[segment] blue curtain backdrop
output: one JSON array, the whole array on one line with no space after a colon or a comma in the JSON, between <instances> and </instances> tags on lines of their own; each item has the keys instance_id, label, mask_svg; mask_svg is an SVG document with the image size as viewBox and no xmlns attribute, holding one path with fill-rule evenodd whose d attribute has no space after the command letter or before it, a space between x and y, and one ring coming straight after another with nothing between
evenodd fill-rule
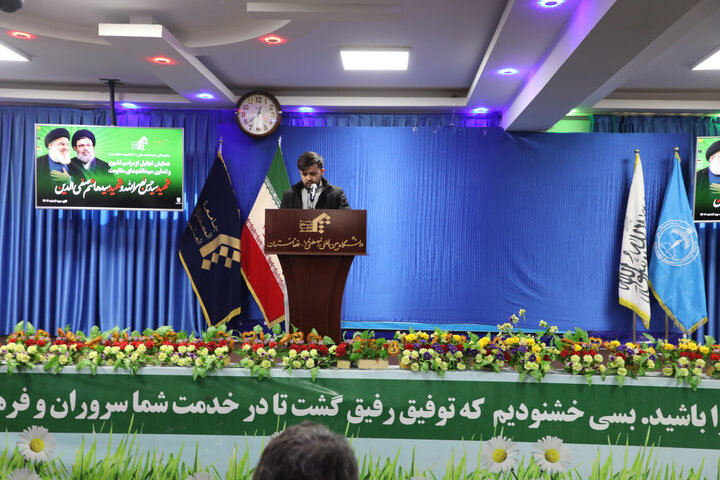
<instances>
[{"instance_id":1,"label":"blue curtain backdrop","mask_svg":"<svg viewBox=\"0 0 720 480\"><path fill-rule=\"evenodd\" d=\"M696 136L720 136L720 117L674 116L638 116L596 115L593 119L593 132L629 133L683 133L691 146L691 152L696 152ZM702 340L705 334L720 340L720 303L719 299L720 289L720 230L717 223L698 223L697 227L699 238L700 250L703 260L707 296L708 316L708 323L696 331L692 336ZM693 192L695 154L683 156L683 174L691 206Z\"/></svg>"},{"instance_id":2,"label":"blue curtain backdrop","mask_svg":"<svg viewBox=\"0 0 720 480\"><path fill-rule=\"evenodd\" d=\"M33 209L33 125L37 123L108 124L108 111L31 107L0 107L0 294L0 333L7 333L22 319L51 331L67 325L87 331L93 325L139 329L167 324L190 331L206 327L177 253L177 244L215 155L220 136L242 216L249 213L280 136L291 183L300 180L294 162L301 152L313 149L325 155L328 180L344 187L353 208L368 209L368 257L356 258L345 290L344 326L351 328L442 327L492 328L520 308L527 308L530 328L542 318L565 330L576 326L597 331L629 331L632 314L617 304L617 281L620 237L635 148L642 150L651 232L670 170L673 146L679 146L683 157L689 156L690 144L688 134L506 134L488 118L475 120L444 115L319 115L310 123L321 127L295 126L292 114L277 135L257 141L240 134L229 111L124 111L118 116L119 125L185 128L185 211L181 213L81 211L42 211ZM250 324L261 317L248 292L238 292L243 298L242 321ZM660 332L662 313L656 309L651 330Z\"/></svg>"},{"instance_id":3,"label":"blue curtain backdrop","mask_svg":"<svg viewBox=\"0 0 720 480\"><path fill-rule=\"evenodd\" d=\"M38 107L0 107L0 263L0 334L7 334L18 321L28 321L51 332L66 326L87 331L95 324L106 330L117 326L142 330L166 324L189 330L198 330L203 324L198 305L177 255L177 244L213 159L217 143L217 125L232 120L231 112L130 111L119 114L118 124L127 126L180 127L185 128L185 188L188 195L183 213L73 210L34 210L34 123L51 123L109 125L109 111Z\"/></svg>"}]
</instances>

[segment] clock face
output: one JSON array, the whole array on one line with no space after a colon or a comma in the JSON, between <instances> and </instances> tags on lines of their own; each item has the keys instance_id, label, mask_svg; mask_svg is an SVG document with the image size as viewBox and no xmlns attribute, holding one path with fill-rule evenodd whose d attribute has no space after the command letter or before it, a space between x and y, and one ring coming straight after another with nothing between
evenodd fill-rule
<instances>
[{"instance_id":1,"label":"clock face","mask_svg":"<svg viewBox=\"0 0 720 480\"><path fill-rule=\"evenodd\" d=\"M266 92L260 91L253 91L244 95L239 101L237 105L236 120L241 130L247 134L254 137L263 137L271 134L279 127L282 113L281 108L278 102L273 96Z\"/></svg>"}]
</instances>

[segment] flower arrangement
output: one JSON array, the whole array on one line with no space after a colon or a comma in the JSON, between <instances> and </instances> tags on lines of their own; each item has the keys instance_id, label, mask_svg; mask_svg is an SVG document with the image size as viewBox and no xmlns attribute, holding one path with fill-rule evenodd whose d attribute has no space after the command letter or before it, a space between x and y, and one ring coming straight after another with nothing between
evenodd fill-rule
<instances>
[{"instance_id":1,"label":"flower arrangement","mask_svg":"<svg viewBox=\"0 0 720 480\"><path fill-rule=\"evenodd\" d=\"M465 354L473 370L491 370L498 373L505 365L505 357L501 342L499 343L488 334L482 337L476 335L470 332L469 339L464 346Z\"/></svg>"},{"instance_id":2,"label":"flower arrangement","mask_svg":"<svg viewBox=\"0 0 720 480\"><path fill-rule=\"evenodd\" d=\"M661 361L661 371L664 376L676 378L680 383L687 384L695 390L699 384L703 371L707 364L706 360L709 356L710 352L710 347L703 345L698 345L695 341L685 338L678 340L678 345L676 346L661 339L657 341L657 351L659 352Z\"/></svg>"},{"instance_id":3,"label":"flower arrangement","mask_svg":"<svg viewBox=\"0 0 720 480\"><path fill-rule=\"evenodd\" d=\"M375 331L367 330L363 332L356 332L351 342L349 342L350 348L350 360L356 364L361 360L386 360L389 355L388 348L388 343L386 339L382 338L375 338Z\"/></svg>"},{"instance_id":4,"label":"flower arrangement","mask_svg":"<svg viewBox=\"0 0 720 480\"><path fill-rule=\"evenodd\" d=\"M637 378L637 376L644 376L647 371L657 369L656 363L657 359L655 348L645 343L636 343L628 342L622 345L618 340L607 342L603 342L603 346L610 352L608 359L607 370L606 374L610 374L615 375L619 385L623 384L626 377Z\"/></svg>"},{"instance_id":5,"label":"flower arrangement","mask_svg":"<svg viewBox=\"0 0 720 480\"><path fill-rule=\"evenodd\" d=\"M275 363L278 353L275 347L277 344L271 336L266 339L261 326L256 326L254 330L249 332L244 332L241 336L243 341L238 352L241 357L239 365L250 370L252 375L258 377L259 379L270 378L270 369Z\"/></svg>"},{"instance_id":6,"label":"flower arrangement","mask_svg":"<svg viewBox=\"0 0 720 480\"><path fill-rule=\"evenodd\" d=\"M595 337L589 337L587 333L579 329L572 331L568 331L558 342L562 347L558 355L563 363L565 371L574 375L583 375L586 379L589 385L592 383L592 377L596 375L601 375L604 381L607 369L604 363L604 357L598 353L602 344L602 340Z\"/></svg>"},{"instance_id":7,"label":"flower arrangement","mask_svg":"<svg viewBox=\"0 0 720 480\"><path fill-rule=\"evenodd\" d=\"M39 330L36 332L32 328L27 335L23 330L16 331L8 337L8 341L6 345L0 346L0 360L7 365L9 374L19 367L33 368L36 364L44 364L46 360L46 352L49 346L51 340L49 334L43 330Z\"/></svg>"},{"instance_id":8,"label":"flower arrangement","mask_svg":"<svg viewBox=\"0 0 720 480\"><path fill-rule=\"evenodd\" d=\"M279 326L267 333L259 326L238 336L231 335L224 325L210 328L199 336L174 331L170 326L130 333L117 328L104 332L95 327L87 334L59 329L55 338L25 322L18 324L4 345L0 345L0 365L6 365L8 374L24 368L41 366L47 371L56 373L68 366L75 365L77 369L89 368L94 375L100 365L135 372L147 365L191 367L194 379L228 366L233 352L240 354L239 367L248 369L259 378L268 378L279 361L288 372L298 369L310 370L314 381L320 369L336 367L345 362L370 363L366 368L386 368L388 356L400 355L399 366L414 371L433 371L442 376L446 371L481 370L498 372L507 366L517 371L522 380L527 374L540 381L551 368L551 361L560 361L566 373L584 376L590 385L594 376L613 376L620 385L629 377L644 376L648 371L661 370L662 374L695 389L704 375L720 379L720 347L712 337L705 337L705 345L684 338L675 343L655 339L646 334L646 340L638 343L600 340L579 329L567 332L560 339L555 328L541 320L539 330L531 333L515 328L521 319L525 323L525 310L520 310L517 315L512 315L507 323L498 326L498 334L481 336L471 333L460 335L437 329L431 333L411 330L406 333L397 332L393 341L375 337L375 331L356 332L351 340L335 344L332 339L312 332L305 337L304 332L283 333ZM237 340L241 348L233 350Z\"/></svg>"},{"instance_id":9,"label":"flower arrangement","mask_svg":"<svg viewBox=\"0 0 720 480\"><path fill-rule=\"evenodd\" d=\"M513 331L520 318L525 319L525 309L520 309L518 316L512 315L509 322L498 326L500 332L496 338L497 342L502 343L504 358L508 365L520 373L521 382L527 374L540 381L550 369L552 360L559 352L553 345L558 342L557 327L549 326L545 321L540 321L540 327L544 329L531 334ZM549 339L550 344L546 343L545 339Z\"/></svg>"},{"instance_id":10,"label":"flower arrangement","mask_svg":"<svg viewBox=\"0 0 720 480\"><path fill-rule=\"evenodd\" d=\"M337 362L336 357L331 354L330 347L323 342L332 342L331 338L319 336L314 329L307 336L307 343L302 341L299 342L292 340L287 349L287 356L283 356L282 363L283 367L290 373L295 369L306 369L310 370L312 380L315 380L320 368L328 368ZM337 351L336 347L333 352Z\"/></svg>"}]
</instances>

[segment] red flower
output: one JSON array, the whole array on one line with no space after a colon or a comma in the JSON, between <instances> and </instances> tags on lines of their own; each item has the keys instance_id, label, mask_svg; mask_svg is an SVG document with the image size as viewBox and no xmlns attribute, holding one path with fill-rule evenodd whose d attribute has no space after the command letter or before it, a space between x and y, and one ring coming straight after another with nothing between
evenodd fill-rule
<instances>
[{"instance_id":1,"label":"red flower","mask_svg":"<svg viewBox=\"0 0 720 480\"><path fill-rule=\"evenodd\" d=\"M326 345L322 344L320 346L319 344L317 349L319 353L323 356L327 356L328 354L328 349Z\"/></svg>"},{"instance_id":2,"label":"red flower","mask_svg":"<svg viewBox=\"0 0 720 480\"><path fill-rule=\"evenodd\" d=\"M154 341L150 340L148 340L145 342L145 346L148 350L154 348L155 344Z\"/></svg>"},{"instance_id":3,"label":"red flower","mask_svg":"<svg viewBox=\"0 0 720 480\"><path fill-rule=\"evenodd\" d=\"M413 344L411 343L407 343L404 345L404 349L412 351L414 350Z\"/></svg>"},{"instance_id":4,"label":"red flower","mask_svg":"<svg viewBox=\"0 0 720 480\"><path fill-rule=\"evenodd\" d=\"M597 351L593 349L591 349L589 353L591 354L589 355L595 356L597 353Z\"/></svg>"},{"instance_id":5,"label":"red flower","mask_svg":"<svg viewBox=\"0 0 720 480\"><path fill-rule=\"evenodd\" d=\"M26 346L30 346L36 344L36 341L32 339L28 339L26 342Z\"/></svg>"},{"instance_id":6,"label":"red flower","mask_svg":"<svg viewBox=\"0 0 720 480\"><path fill-rule=\"evenodd\" d=\"M44 340L37 340L37 345L42 346L44 346L46 343L46 341Z\"/></svg>"},{"instance_id":7,"label":"red flower","mask_svg":"<svg viewBox=\"0 0 720 480\"><path fill-rule=\"evenodd\" d=\"M561 357L564 358L568 356L569 355L569 351L565 350L562 350L560 354Z\"/></svg>"},{"instance_id":8,"label":"red flower","mask_svg":"<svg viewBox=\"0 0 720 480\"><path fill-rule=\"evenodd\" d=\"M121 350L124 350L127 345L128 347L128 343L127 341L124 341L120 342L118 346L119 346Z\"/></svg>"},{"instance_id":9,"label":"red flower","mask_svg":"<svg viewBox=\"0 0 720 480\"><path fill-rule=\"evenodd\" d=\"M457 344L456 346L457 350L462 352L463 350L464 352L464 348L463 344Z\"/></svg>"},{"instance_id":10,"label":"red flower","mask_svg":"<svg viewBox=\"0 0 720 480\"><path fill-rule=\"evenodd\" d=\"M299 353L301 350L300 346L296 344L293 344L289 346L290 350L293 350Z\"/></svg>"},{"instance_id":11,"label":"red flower","mask_svg":"<svg viewBox=\"0 0 720 480\"><path fill-rule=\"evenodd\" d=\"M720 361L720 355L713 353L709 355L710 360L715 361Z\"/></svg>"}]
</instances>

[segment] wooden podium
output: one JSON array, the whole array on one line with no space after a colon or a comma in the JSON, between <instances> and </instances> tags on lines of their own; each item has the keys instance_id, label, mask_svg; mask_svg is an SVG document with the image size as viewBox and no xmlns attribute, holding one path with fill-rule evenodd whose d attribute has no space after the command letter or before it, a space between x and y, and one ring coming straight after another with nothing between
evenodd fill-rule
<instances>
[{"instance_id":1,"label":"wooden podium","mask_svg":"<svg viewBox=\"0 0 720 480\"><path fill-rule=\"evenodd\" d=\"M271 209L266 211L265 232L265 253L278 255L282 267L288 294L290 323L307 334L314 328L321 335L328 335L336 341L341 339L340 317L345 283L354 255L366 255L366 210L327 210Z\"/></svg>"}]
</instances>

